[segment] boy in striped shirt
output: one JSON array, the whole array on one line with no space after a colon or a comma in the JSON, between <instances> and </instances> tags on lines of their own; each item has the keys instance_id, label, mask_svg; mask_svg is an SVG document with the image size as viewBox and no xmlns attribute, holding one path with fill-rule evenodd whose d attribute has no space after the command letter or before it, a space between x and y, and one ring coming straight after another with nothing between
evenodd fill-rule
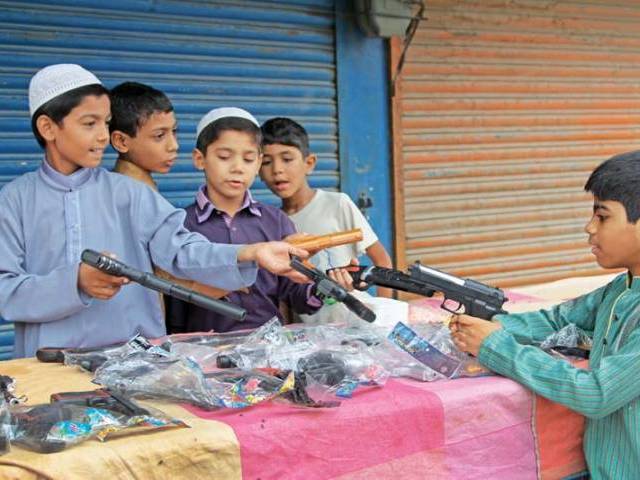
<instances>
[{"instance_id":1,"label":"boy in striped shirt","mask_svg":"<svg viewBox=\"0 0 640 480\"><path fill-rule=\"evenodd\" d=\"M476 356L483 365L522 384L540 395L568 407L585 416L584 452L592 479L631 479L640 476L640 382L637 375L640 370L640 215L640 150L614 156L594 169L585 186L585 190L593 194L593 215L585 229L598 264L605 268L624 268L628 270L606 285L590 293L547 310L518 314L498 315L490 322L465 315L456 316L449 325L457 348ZM574 324L594 336L588 370L577 368L565 361L552 357L536 346L549 335L570 324Z\"/></svg>"}]
</instances>

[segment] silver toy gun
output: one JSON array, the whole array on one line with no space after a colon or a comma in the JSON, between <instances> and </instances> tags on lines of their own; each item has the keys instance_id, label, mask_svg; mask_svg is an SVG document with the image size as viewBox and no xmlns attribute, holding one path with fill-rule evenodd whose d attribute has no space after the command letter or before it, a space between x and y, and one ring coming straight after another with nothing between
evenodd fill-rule
<instances>
[{"instance_id":1,"label":"silver toy gun","mask_svg":"<svg viewBox=\"0 0 640 480\"><path fill-rule=\"evenodd\" d=\"M445 298L440 307L452 313L463 313L489 321L494 315L506 313L502 308L503 304L507 300L502 290L473 280L460 278L433 268L428 267L417 262L408 268L407 273L393 269L371 266L350 266L344 267L352 276L355 288L363 290L375 285L430 297L436 292L441 292ZM453 309L450 302L455 302Z\"/></svg>"}]
</instances>

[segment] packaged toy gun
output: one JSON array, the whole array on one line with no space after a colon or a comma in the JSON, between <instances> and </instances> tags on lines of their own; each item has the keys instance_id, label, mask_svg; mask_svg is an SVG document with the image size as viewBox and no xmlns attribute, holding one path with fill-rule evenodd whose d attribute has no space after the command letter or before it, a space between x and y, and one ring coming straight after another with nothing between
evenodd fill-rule
<instances>
[{"instance_id":1,"label":"packaged toy gun","mask_svg":"<svg viewBox=\"0 0 640 480\"><path fill-rule=\"evenodd\" d=\"M69 405L73 405L84 406L109 410L128 416L143 415L149 415L149 411L139 406L131 399L125 395L102 388L97 390L74 392L62 392L52 394L50 398L51 403L58 402Z\"/></svg>"},{"instance_id":2,"label":"packaged toy gun","mask_svg":"<svg viewBox=\"0 0 640 480\"><path fill-rule=\"evenodd\" d=\"M239 321L245 320L246 310L235 305L206 296L165 279L160 278L150 273L137 270L117 260L92 250L87 249L82 252L81 261L111 275L125 277L146 287L177 298Z\"/></svg>"},{"instance_id":3,"label":"packaged toy gun","mask_svg":"<svg viewBox=\"0 0 640 480\"><path fill-rule=\"evenodd\" d=\"M93 372L110 358L123 357L131 353L141 351L147 351L154 354L165 355L170 349L170 344L166 343L159 345L154 345L141 335L138 334L127 342L98 347L73 348L53 347L41 347L36 352L36 357L40 362L47 363L65 363L71 365L77 365L86 371Z\"/></svg>"},{"instance_id":4,"label":"packaged toy gun","mask_svg":"<svg viewBox=\"0 0 640 480\"><path fill-rule=\"evenodd\" d=\"M95 433L105 434L129 426L128 420L147 416L153 420L151 412L139 406L128 397L103 389L90 391L57 393L51 395L51 403L22 408L13 410L11 419L14 441L27 448L40 453L52 453L61 451L71 444L87 439Z\"/></svg>"},{"instance_id":5,"label":"packaged toy gun","mask_svg":"<svg viewBox=\"0 0 640 480\"><path fill-rule=\"evenodd\" d=\"M435 292L442 292L444 299L440 307L452 313L463 313L489 321L495 314L507 313L501 308L506 300L503 290L469 279L463 279L423 265L417 262L408 268L408 273L386 268L371 266L351 266L345 267L353 278L355 288L364 290L372 285L376 285L417 294L429 297ZM453 309L450 302L455 302Z\"/></svg>"},{"instance_id":6,"label":"packaged toy gun","mask_svg":"<svg viewBox=\"0 0 640 480\"><path fill-rule=\"evenodd\" d=\"M293 256L290 264L292 268L306 276L314 282L317 294L321 296L331 297L337 301L341 302L350 310L358 316L368 322L373 322L376 317L375 313L367 307L355 297L347 292L348 291L332 280L321 271L314 268L308 264L306 265L298 258Z\"/></svg>"}]
</instances>

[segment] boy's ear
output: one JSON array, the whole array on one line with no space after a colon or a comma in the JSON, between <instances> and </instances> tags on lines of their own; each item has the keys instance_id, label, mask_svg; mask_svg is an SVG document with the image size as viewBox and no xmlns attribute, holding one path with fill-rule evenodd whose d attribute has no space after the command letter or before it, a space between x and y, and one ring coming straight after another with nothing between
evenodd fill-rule
<instances>
[{"instance_id":1,"label":"boy's ear","mask_svg":"<svg viewBox=\"0 0 640 480\"><path fill-rule=\"evenodd\" d=\"M118 130L114 130L111 134L110 138L112 146L118 153L125 154L129 151L129 143L130 137L125 133Z\"/></svg>"},{"instance_id":2,"label":"boy's ear","mask_svg":"<svg viewBox=\"0 0 640 480\"><path fill-rule=\"evenodd\" d=\"M198 148L194 148L192 152L192 159L194 167L199 170L204 170L204 156L202 153Z\"/></svg>"},{"instance_id":3,"label":"boy's ear","mask_svg":"<svg viewBox=\"0 0 640 480\"><path fill-rule=\"evenodd\" d=\"M305 167L305 174L308 175L312 173L316 165L317 161L317 156L314 154L310 154L304 159Z\"/></svg>"},{"instance_id":4,"label":"boy's ear","mask_svg":"<svg viewBox=\"0 0 640 480\"><path fill-rule=\"evenodd\" d=\"M57 125L51 118L46 115L40 115L36 121L36 126L37 130L46 142L53 142L55 139L55 130Z\"/></svg>"}]
</instances>

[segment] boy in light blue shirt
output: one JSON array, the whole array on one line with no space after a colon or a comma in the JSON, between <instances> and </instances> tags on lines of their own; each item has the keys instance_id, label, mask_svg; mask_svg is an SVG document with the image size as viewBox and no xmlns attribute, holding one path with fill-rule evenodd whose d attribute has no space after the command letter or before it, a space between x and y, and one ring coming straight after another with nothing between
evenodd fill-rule
<instances>
[{"instance_id":1,"label":"boy in light blue shirt","mask_svg":"<svg viewBox=\"0 0 640 480\"><path fill-rule=\"evenodd\" d=\"M158 337L165 333L164 321L156 293L136 284L126 285L127 279L108 275L80 262L80 254L86 248L113 253L122 261L140 270L150 271L153 264L179 277L188 278L231 291L254 283L258 267L304 282L289 266L289 254L307 254L284 242L270 242L246 246L212 244L202 236L183 229L184 211L176 209L150 188L130 178L98 168L109 139L110 102L107 91L93 74L77 65L62 64L45 67L32 78L29 89L29 101L34 135L46 152L42 167L15 180L0 190L0 316L15 323L15 357L32 356L39 347L94 347L125 341L137 332L149 337Z\"/></svg>"}]
</instances>

